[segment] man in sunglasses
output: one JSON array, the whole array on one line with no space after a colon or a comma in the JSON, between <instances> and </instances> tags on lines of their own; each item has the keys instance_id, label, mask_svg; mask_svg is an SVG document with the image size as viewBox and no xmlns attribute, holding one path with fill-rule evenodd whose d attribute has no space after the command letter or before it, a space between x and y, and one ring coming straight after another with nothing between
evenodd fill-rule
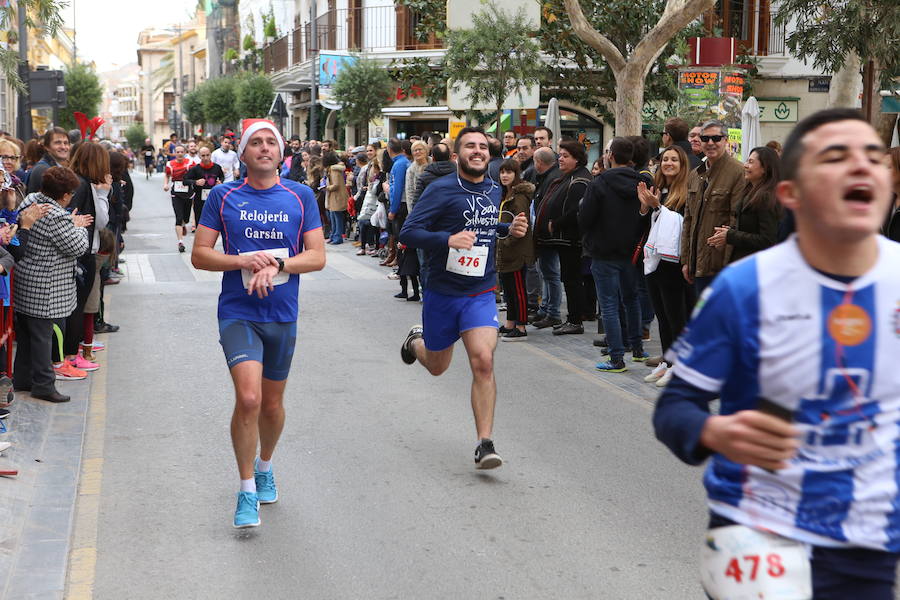
<instances>
[{"instance_id":1,"label":"man in sunglasses","mask_svg":"<svg viewBox=\"0 0 900 600\"><path fill-rule=\"evenodd\" d=\"M695 286L698 296L725 265L725 247L715 248L706 242L715 232L715 227L732 225L734 207L744 190L743 165L728 154L727 149L728 140L726 127L721 121L709 121L703 124L700 137L702 149L707 158L705 162L691 172L688 183L688 196L685 208L681 242L681 262L684 279Z\"/></svg>"}]
</instances>

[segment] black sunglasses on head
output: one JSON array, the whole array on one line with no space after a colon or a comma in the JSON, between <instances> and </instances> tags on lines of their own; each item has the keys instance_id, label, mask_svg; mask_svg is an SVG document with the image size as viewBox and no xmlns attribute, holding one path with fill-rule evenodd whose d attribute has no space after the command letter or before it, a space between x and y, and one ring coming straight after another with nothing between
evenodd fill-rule
<instances>
[{"instance_id":1,"label":"black sunglasses on head","mask_svg":"<svg viewBox=\"0 0 900 600\"><path fill-rule=\"evenodd\" d=\"M719 142L727 136L721 135L701 135L700 140L705 143L711 141L715 143Z\"/></svg>"}]
</instances>

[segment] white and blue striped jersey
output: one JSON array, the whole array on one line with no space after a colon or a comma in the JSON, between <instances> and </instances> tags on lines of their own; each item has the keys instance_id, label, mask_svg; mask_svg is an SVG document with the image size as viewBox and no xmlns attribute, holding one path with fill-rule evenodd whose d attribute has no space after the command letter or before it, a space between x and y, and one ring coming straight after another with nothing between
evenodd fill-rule
<instances>
[{"instance_id":1,"label":"white and blue striped jersey","mask_svg":"<svg viewBox=\"0 0 900 600\"><path fill-rule=\"evenodd\" d=\"M794 238L726 268L703 294L685 331L672 349L677 356L674 374L696 387L721 395L721 414L756 408L762 397L792 411L794 424L803 432L802 447L786 469L771 473L756 467L739 465L715 453L704 475L711 510L740 524L769 530L789 538L816 545L900 551L900 245L879 236L877 265L848 285L812 269L803 258Z\"/></svg>"}]
</instances>

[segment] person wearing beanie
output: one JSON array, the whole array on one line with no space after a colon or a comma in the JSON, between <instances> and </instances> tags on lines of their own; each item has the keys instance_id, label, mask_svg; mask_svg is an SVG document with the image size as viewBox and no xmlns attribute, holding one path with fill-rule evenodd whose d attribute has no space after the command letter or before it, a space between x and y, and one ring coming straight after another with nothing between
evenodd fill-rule
<instances>
[{"instance_id":1,"label":"person wearing beanie","mask_svg":"<svg viewBox=\"0 0 900 600\"><path fill-rule=\"evenodd\" d=\"M210 190L202 213L192 253L194 268L224 272L218 306L219 337L234 385L235 403L230 429L241 483L233 523L236 528L259 526L259 505L277 502L278 497L272 466L273 454L284 424L283 394L290 369L297 331L299 274L321 270L325 265L324 237L315 199L309 187L278 176L278 167L284 151L284 140L273 123L263 119L245 119L237 153L247 170L247 178L217 185ZM214 248L221 235L223 251Z\"/></svg>"}]
</instances>

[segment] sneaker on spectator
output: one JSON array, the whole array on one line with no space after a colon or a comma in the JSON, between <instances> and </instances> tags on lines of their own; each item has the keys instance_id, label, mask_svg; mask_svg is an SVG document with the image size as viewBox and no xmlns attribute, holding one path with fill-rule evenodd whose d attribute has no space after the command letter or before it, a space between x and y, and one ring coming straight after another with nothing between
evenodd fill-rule
<instances>
[{"instance_id":1,"label":"sneaker on spectator","mask_svg":"<svg viewBox=\"0 0 900 600\"><path fill-rule=\"evenodd\" d=\"M117 325L113 325L102 321L98 322L100 323L95 323L95 333L112 333L116 332L121 328Z\"/></svg>"},{"instance_id":2,"label":"sneaker on spectator","mask_svg":"<svg viewBox=\"0 0 900 600\"><path fill-rule=\"evenodd\" d=\"M87 372L76 368L68 361L64 361L58 366L54 366L55 375L57 380L82 380L87 378Z\"/></svg>"},{"instance_id":3,"label":"sneaker on spectator","mask_svg":"<svg viewBox=\"0 0 900 600\"><path fill-rule=\"evenodd\" d=\"M645 364L649 367L656 367L662 363L665 357L661 356L656 356L646 359Z\"/></svg>"},{"instance_id":4,"label":"sneaker on spectator","mask_svg":"<svg viewBox=\"0 0 900 600\"><path fill-rule=\"evenodd\" d=\"M656 381L656 387L665 387L671 380L673 376L673 369L669 368L661 378Z\"/></svg>"},{"instance_id":5,"label":"sneaker on spectator","mask_svg":"<svg viewBox=\"0 0 900 600\"><path fill-rule=\"evenodd\" d=\"M542 329L556 325L559 325L563 322L558 318L546 317L538 321L533 322L532 326L538 329Z\"/></svg>"},{"instance_id":6,"label":"sneaker on spectator","mask_svg":"<svg viewBox=\"0 0 900 600\"><path fill-rule=\"evenodd\" d=\"M104 351L106 348L104 343L99 341L95 339L92 343L92 350L93 352Z\"/></svg>"},{"instance_id":7,"label":"sneaker on spectator","mask_svg":"<svg viewBox=\"0 0 900 600\"><path fill-rule=\"evenodd\" d=\"M627 366L625 365L624 360L620 360L616 362L610 360L605 362L599 362L595 365L596 369L600 371L614 373L618 373L623 372L627 370Z\"/></svg>"},{"instance_id":8,"label":"sneaker on spectator","mask_svg":"<svg viewBox=\"0 0 900 600\"><path fill-rule=\"evenodd\" d=\"M651 373L644 377L644 381L650 383L654 383L660 379L666 373L667 369L667 365L664 363L659 363L651 372Z\"/></svg>"},{"instance_id":9,"label":"sneaker on spectator","mask_svg":"<svg viewBox=\"0 0 900 600\"><path fill-rule=\"evenodd\" d=\"M6 408L0 408L0 419L4 419L8 417L10 413L10 411Z\"/></svg>"},{"instance_id":10,"label":"sneaker on spectator","mask_svg":"<svg viewBox=\"0 0 900 600\"><path fill-rule=\"evenodd\" d=\"M76 368L86 372L90 372L98 370L101 366L97 363L94 363L80 355L76 355L74 358L68 359L69 364Z\"/></svg>"},{"instance_id":11,"label":"sneaker on spectator","mask_svg":"<svg viewBox=\"0 0 900 600\"><path fill-rule=\"evenodd\" d=\"M10 448L13 445L9 442L3 441L4 442L0 442L0 452L2 452Z\"/></svg>"},{"instance_id":12,"label":"sneaker on spectator","mask_svg":"<svg viewBox=\"0 0 900 600\"><path fill-rule=\"evenodd\" d=\"M519 330L518 328L514 328L508 331L501 336L501 342L511 342L526 341L528 336L527 331Z\"/></svg>"},{"instance_id":13,"label":"sneaker on spectator","mask_svg":"<svg viewBox=\"0 0 900 600\"><path fill-rule=\"evenodd\" d=\"M642 362L646 361L649 357L649 353L642 350L633 350L632 353L633 354L632 361L635 362Z\"/></svg>"},{"instance_id":14,"label":"sneaker on spectator","mask_svg":"<svg viewBox=\"0 0 900 600\"><path fill-rule=\"evenodd\" d=\"M558 327L554 327L552 334L555 335L580 334L584 334L584 328L582 324L575 324L567 322Z\"/></svg>"},{"instance_id":15,"label":"sneaker on spectator","mask_svg":"<svg viewBox=\"0 0 900 600\"><path fill-rule=\"evenodd\" d=\"M599 334L593 341L593 346L604 348L608 347L608 342L605 334Z\"/></svg>"}]
</instances>

